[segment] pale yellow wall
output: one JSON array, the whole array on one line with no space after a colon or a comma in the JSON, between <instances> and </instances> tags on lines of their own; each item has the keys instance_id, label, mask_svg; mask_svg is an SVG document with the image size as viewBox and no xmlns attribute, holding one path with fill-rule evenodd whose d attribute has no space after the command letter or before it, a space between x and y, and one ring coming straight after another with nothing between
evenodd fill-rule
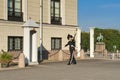
<instances>
[{"instance_id":1,"label":"pale yellow wall","mask_svg":"<svg viewBox=\"0 0 120 80\"><path fill-rule=\"evenodd\" d=\"M36 21L37 22L39 22L40 18L40 0L28 0L28 19L30 17ZM43 0L43 22L45 23L49 23L49 13L51 12L47 12L50 10L48 10L49 8L48 4L49 6L49 0Z\"/></svg>"},{"instance_id":2,"label":"pale yellow wall","mask_svg":"<svg viewBox=\"0 0 120 80\"><path fill-rule=\"evenodd\" d=\"M76 33L76 29L79 27L64 26L56 25L43 25L43 45L45 49L50 50L51 50L51 37L58 37L62 38L62 49L64 50L69 48L67 46L65 49L64 45L68 42L67 37L68 34L70 34L74 35ZM20 26L24 24L21 22L16 22L4 21L0 21L0 49L3 49L7 51L8 46L7 48L8 43L7 42L8 36L23 36L24 32L23 33L23 28ZM38 34L38 48L40 44L40 34L39 30L40 28L35 29L37 30Z\"/></svg>"},{"instance_id":3,"label":"pale yellow wall","mask_svg":"<svg viewBox=\"0 0 120 80\"><path fill-rule=\"evenodd\" d=\"M4 0L0 0L0 19L4 19Z\"/></svg>"},{"instance_id":4,"label":"pale yellow wall","mask_svg":"<svg viewBox=\"0 0 120 80\"><path fill-rule=\"evenodd\" d=\"M61 37L62 39L62 48L64 48L64 44L65 45L67 41L66 37L68 33L73 34L75 33L76 27L70 26L53 25L44 25L43 32L43 43L46 49L51 50L51 37ZM19 22L7 21L9 22L4 21L0 21L0 49L4 49L7 50L7 38L8 34L10 36L23 36L23 28L21 28L21 25L24 23ZM62 7L64 11L60 11L62 12L66 11L65 12L62 16L64 20L65 25L77 25L77 0L64 0L66 1L61 0L65 5ZM30 17L37 22L39 22L39 17L40 11L39 13L40 7L40 3L39 1L41 0L28 0L28 10L27 14L29 14L26 16ZM49 23L50 21L49 22L50 12L50 0L43 0L43 6L44 4L43 9L44 7L43 14L44 19L43 17L44 24L45 23ZM4 0L1 0L0 5L1 6L0 9L0 19L3 19L4 17L4 8L3 10L4 4L3 5L4 1ZM39 36L40 34L38 34L38 46L39 44L39 39L40 41ZM40 33L39 28L37 29L38 33ZM2 13L3 11L3 15Z\"/></svg>"},{"instance_id":5,"label":"pale yellow wall","mask_svg":"<svg viewBox=\"0 0 120 80\"><path fill-rule=\"evenodd\" d=\"M78 25L77 22L77 0L64 0L66 1L62 0L61 1L61 13L62 21L63 25ZM32 0L28 0L28 17L32 17L32 19L33 19L37 22L39 22L40 16L39 17L40 11L39 13L40 9L40 0L35 0L37 1ZM43 0L43 22L46 23L50 23L50 0Z\"/></svg>"},{"instance_id":6,"label":"pale yellow wall","mask_svg":"<svg viewBox=\"0 0 120 80\"><path fill-rule=\"evenodd\" d=\"M43 22L46 23L50 23L49 20L49 15L50 17L49 12L50 14L49 6L49 2L51 1L47 0L43 0Z\"/></svg>"},{"instance_id":7,"label":"pale yellow wall","mask_svg":"<svg viewBox=\"0 0 120 80\"><path fill-rule=\"evenodd\" d=\"M78 25L77 22L77 0L65 0L65 24L68 25Z\"/></svg>"},{"instance_id":8,"label":"pale yellow wall","mask_svg":"<svg viewBox=\"0 0 120 80\"><path fill-rule=\"evenodd\" d=\"M67 42L68 42L67 37L68 34L70 34L74 35L76 32L76 28L78 27L72 27L64 26L60 26L48 25L44 25L43 32L43 45L46 49L51 50L51 37L57 37L62 38L62 49L68 49L68 47L66 48L64 47Z\"/></svg>"},{"instance_id":9,"label":"pale yellow wall","mask_svg":"<svg viewBox=\"0 0 120 80\"><path fill-rule=\"evenodd\" d=\"M62 21L63 25L77 25L77 0L61 0L61 13ZM23 10L24 20L25 20L26 15L28 19L30 17L33 19L37 22L39 22L40 18L40 0L27 0L27 5L25 1L23 3ZM50 0L43 0L43 22L46 23L50 23ZM4 19L5 17L5 13L6 15L5 10L5 2L6 4L5 0L1 0L0 5L0 13L1 11L0 15L0 19ZM24 7L27 7L28 5L28 8L27 9ZM26 4L27 6L25 6Z\"/></svg>"},{"instance_id":10,"label":"pale yellow wall","mask_svg":"<svg viewBox=\"0 0 120 80\"><path fill-rule=\"evenodd\" d=\"M7 44L8 40L8 36L23 36L23 28L20 26L24 23L15 22L1 21L0 22L0 51L2 49L6 51L8 50L7 47L8 49L7 45L8 47L8 42Z\"/></svg>"},{"instance_id":11,"label":"pale yellow wall","mask_svg":"<svg viewBox=\"0 0 120 80\"><path fill-rule=\"evenodd\" d=\"M28 19L30 17L36 21L37 22L39 22L39 16L40 10L39 12L40 6L40 2L39 1L41 0L28 0L28 9L27 7L28 11Z\"/></svg>"}]
</instances>

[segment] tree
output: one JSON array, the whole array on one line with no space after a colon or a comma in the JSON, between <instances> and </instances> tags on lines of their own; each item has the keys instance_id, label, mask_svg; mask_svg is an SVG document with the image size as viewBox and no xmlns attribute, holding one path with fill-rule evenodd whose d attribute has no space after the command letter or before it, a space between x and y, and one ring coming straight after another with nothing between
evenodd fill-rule
<instances>
[{"instance_id":1,"label":"tree","mask_svg":"<svg viewBox=\"0 0 120 80\"><path fill-rule=\"evenodd\" d=\"M113 46L116 46L116 49L119 50L120 50L120 31L119 30L111 29L103 29L95 28L95 36L94 34L95 40L95 45L97 41L96 39L100 32L104 37L103 42L105 42L106 48L108 51L113 52L114 50Z\"/></svg>"},{"instance_id":2,"label":"tree","mask_svg":"<svg viewBox=\"0 0 120 80\"><path fill-rule=\"evenodd\" d=\"M96 45L97 39L97 38L99 35L100 32L103 36L103 42L105 43L106 47L106 48L109 52L113 52L114 50L113 46L116 46L116 50L120 50L120 31L119 30L111 29L103 29L95 28L94 31L94 45ZM82 34L81 39L81 46L83 50L84 48L84 51L88 51L86 50L90 49L90 34L87 32L82 32L81 36Z\"/></svg>"},{"instance_id":3,"label":"tree","mask_svg":"<svg viewBox=\"0 0 120 80\"><path fill-rule=\"evenodd\" d=\"M90 43L89 39L90 41L90 36L88 35L91 35L87 32L82 32L81 35L82 35L81 38L81 46L83 50L84 48L84 51L87 51L90 47Z\"/></svg>"}]
</instances>

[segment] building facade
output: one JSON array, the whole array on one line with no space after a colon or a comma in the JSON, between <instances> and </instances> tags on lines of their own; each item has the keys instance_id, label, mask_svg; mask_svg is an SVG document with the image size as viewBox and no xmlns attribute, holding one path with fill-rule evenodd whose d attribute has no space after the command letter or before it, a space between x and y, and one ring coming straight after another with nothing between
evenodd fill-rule
<instances>
[{"instance_id":1,"label":"building facade","mask_svg":"<svg viewBox=\"0 0 120 80\"><path fill-rule=\"evenodd\" d=\"M59 60L60 55L62 52L62 60L65 59L67 59L68 53L69 55L68 48L63 46L67 43L67 36L68 34L72 34L72 35L76 34L79 29L77 21L77 0L43 0L42 13L44 14L42 15L43 21L43 52L42 57L43 59L54 60ZM0 5L0 50L4 49L3 50L11 52L22 52L23 50L23 39L24 31L21 25L23 25L25 21L26 21L31 17L35 22L39 24L40 20L40 0L1 0ZM35 30L38 32L38 40L37 38L38 44L38 53L39 51L40 43L40 39L39 37L40 33L40 29L39 28ZM80 43L79 38L80 38L78 34L75 39L76 39L76 46L78 49L78 47ZM39 56L41 56L40 54Z\"/></svg>"}]
</instances>

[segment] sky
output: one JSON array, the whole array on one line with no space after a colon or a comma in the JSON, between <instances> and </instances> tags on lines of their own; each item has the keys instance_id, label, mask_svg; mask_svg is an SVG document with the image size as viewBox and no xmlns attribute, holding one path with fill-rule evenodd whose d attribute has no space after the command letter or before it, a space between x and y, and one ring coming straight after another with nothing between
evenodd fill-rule
<instances>
[{"instance_id":1,"label":"sky","mask_svg":"<svg viewBox=\"0 0 120 80\"><path fill-rule=\"evenodd\" d=\"M120 31L120 0L78 0L78 23L79 27L83 30L81 31L89 31L90 26L91 27L95 27L104 29L108 28L106 29L110 28L108 29L119 29Z\"/></svg>"}]
</instances>

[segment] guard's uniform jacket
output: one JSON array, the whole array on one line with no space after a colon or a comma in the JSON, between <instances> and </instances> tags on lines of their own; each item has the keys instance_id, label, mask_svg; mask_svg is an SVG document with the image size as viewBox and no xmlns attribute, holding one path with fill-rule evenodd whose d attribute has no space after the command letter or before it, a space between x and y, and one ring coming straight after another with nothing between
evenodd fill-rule
<instances>
[{"instance_id":1,"label":"guard's uniform jacket","mask_svg":"<svg viewBox=\"0 0 120 80\"><path fill-rule=\"evenodd\" d=\"M69 45L70 56L69 60L68 65L72 64L76 64L76 60L75 60L73 51L75 51L75 43L74 39L70 41L65 45L65 47Z\"/></svg>"}]
</instances>

